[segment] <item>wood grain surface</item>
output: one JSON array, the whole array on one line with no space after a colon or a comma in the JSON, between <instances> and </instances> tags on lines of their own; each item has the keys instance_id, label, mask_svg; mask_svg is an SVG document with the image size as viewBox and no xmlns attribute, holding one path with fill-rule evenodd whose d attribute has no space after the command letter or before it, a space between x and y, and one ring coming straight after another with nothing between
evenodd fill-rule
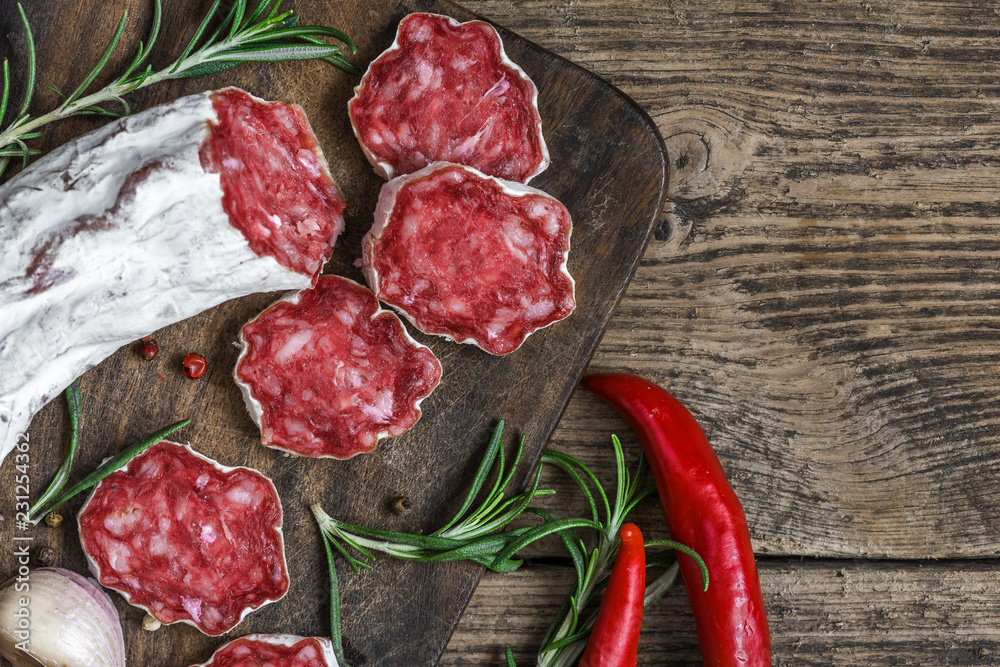
<instances>
[{"instance_id":1,"label":"wood grain surface","mask_svg":"<svg viewBox=\"0 0 1000 667\"><path fill-rule=\"evenodd\" d=\"M994 604L979 597L1000 565L1000 436L1000 309L997 187L1000 137L1000 18L993 4L973 2L808 1L789 3L722 0L466 0L464 4L608 79L650 112L664 137L672 163L668 202L648 251L592 362L591 369L636 371L670 388L702 422L746 507L767 593L777 665L996 665L1000 628ZM499 664L499 647L513 643L523 666L560 601L551 565L524 573L552 603L543 605L512 580L486 578L440 664ZM608 437L628 427L587 393L576 391L553 438L553 446L597 464L607 460ZM682 595L644 625L647 638L640 665L699 664ZM860 588L828 588L816 576L842 569L867 573ZM636 515L643 530L659 521L657 507L644 507ZM567 485L566 513L577 504Z\"/></svg>"},{"instance_id":2,"label":"wood grain surface","mask_svg":"<svg viewBox=\"0 0 1000 667\"><path fill-rule=\"evenodd\" d=\"M604 77L638 102L655 120L672 156L669 199L652 242L592 361L592 369L637 371L669 387L699 417L744 502L758 553L778 665L992 665L1000 663L995 572L1000 571L998 344L1000 315L997 183L1000 158L1000 16L989 3L817 0L788 3L735 0L462 0L465 6ZM512 645L525 666L570 583L557 544L542 544L519 574L484 576L439 665L502 665L502 647ZM609 436L617 432L636 454L624 422L584 391L576 391L551 442L610 474ZM681 587L646 619L641 665L699 665L696 641ZM545 481L562 493L550 499L567 515L581 507L569 487L553 475ZM649 503L635 515L645 532L660 529L659 509ZM59 66L73 65L73 54L62 54ZM298 69L278 68L286 82ZM361 21L379 16L374 3Z\"/></svg>"},{"instance_id":3,"label":"wood grain surface","mask_svg":"<svg viewBox=\"0 0 1000 667\"><path fill-rule=\"evenodd\" d=\"M878 564L867 561L797 560L777 558L761 562L760 577L771 628L776 664L823 667L831 665L938 665L989 666L1000 662L1000 644L995 628L1000 624L1000 577L994 564L973 562L957 564L899 562ZM550 617L572 586L572 569L537 564L509 575L485 574L440 665L452 667L501 666L504 647L514 645L518 665L534 665L533 650L541 641L544 628L538 619ZM696 665L701 664L693 618L684 588L680 584L644 616L639 655L641 665ZM498 614L495 599L517 599L503 612Z\"/></svg>"},{"instance_id":4,"label":"wood grain surface","mask_svg":"<svg viewBox=\"0 0 1000 667\"><path fill-rule=\"evenodd\" d=\"M84 428L75 476L80 477L111 453L165 424L187 416L195 421L177 437L226 465L246 465L272 477L284 503L286 551L292 582L286 599L255 612L222 639L206 637L188 625L175 625L151 633L141 630L142 613L114 597L122 617L130 664L175 667L203 661L225 640L253 632L329 635L329 590L325 556L308 505L319 501L331 515L354 523L410 530L431 530L457 509L494 424L502 417L511 423L510 444L520 432L528 436L524 466L514 484L524 482L557 422L651 236L666 189L666 157L654 124L632 101L586 71L507 32L501 32L508 53L538 84L540 108L553 166L531 183L566 203L575 221L569 267L576 279L577 309L569 319L535 334L514 354L494 358L471 346L418 335L439 357L445 370L441 386L424 402L421 423L402 437L382 442L374 453L343 462L292 458L262 446L232 378L238 328L274 299L274 295L260 295L230 302L154 334L162 353L153 363L144 362L129 345L83 376ZM481 574L481 567L460 563L425 566L381 560L371 572L340 572L346 655L353 665L427 665L436 662ZM326 271L361 279L354 265L382 183L365 161L347 122L346 102L357 79L321 63L246 67L219 75L140 91L132 101L135 110L196 91L236 84L262 97L303 105L348 202L347 225ZM40 55L39 81L67 90L98 56L121 11L133 12L127 43L133 46L147 28L151 4L144 0L108 4L79 0L26 7ZM329 3L300 1L295 5L304 21L340 27L357 41L361 67L390 45L397 21L414 8L473 18L456 6L433 2ZM59 398L41 412L30 427L31 476L36 497L58 467L69 434L64 402ZM0 542L11 545L15 535L55 549L56 565L87 571L72 517L85 498L79 497L63 506L64 524L22 532L11 519L0 525ZM177 54L211 1L189 0L166 3L159 54ZM25 46L12 2L0 2L8 59L20 58ZM91 118L53 126L39 143L46 151L97 125ZM193 350L207 356L210 370L197 382L184 378L178 360ZM393 517L388 506L399 495L408 495L415 509L404 517ZM14 548L3 550L3 574L17 571ZM0 471L5 487L13 490L13 456ZM6 493L1 510L14 518L14 493ZM124 48L109 66L109 77L130 53ZM54 103L53 94L42 93L36 103L43 108ZM153 57L154 67L169 64L168 56Z\"/></svg>"}]
</instances>

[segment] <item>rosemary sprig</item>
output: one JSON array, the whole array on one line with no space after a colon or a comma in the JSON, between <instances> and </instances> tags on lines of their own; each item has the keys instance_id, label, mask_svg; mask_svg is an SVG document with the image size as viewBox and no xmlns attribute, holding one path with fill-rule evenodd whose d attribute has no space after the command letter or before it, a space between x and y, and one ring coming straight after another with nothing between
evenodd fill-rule
<instances>
[{"instance_id":1,"label":"rosemary sprig","mask_svg":"<svg viewBox=\"0 0 1000 667\"><path fill-rule=\"evenodd\" d=\"M68 482L78 445L81 426L81 398L78 384L75 380L66 391L69 407L72 430L69 450L55 476L47 489L28 511L28 521L37 525L50 511L74 497L81 492L92 487L109 475L124 466L136 456L190 423L190 418L172 424L127 447L114 457L107 461L68 490L63 491Z\"/></svg>"},{"instance_id":2,"label":"rosemary sprig","mask_svg":"<svg viewBox=\"0 0 1000 667\"><path fill-rule=\"evenodd\" d=\"M581 527L597 528L590 519L559 519L548 521L539 526L526 526L507 531L502 530L525 512L533 499L554 492L539 488L541 469L536 473L529 490L508 498L506 493L523 452L524 438L520 440L514 459L508 467L503 451L502 440L504 422L500 421L494 431L466 498L456 515L440 529L427 535L388 531L360 526L337 520L327 515L319 504L313 505L311 509L326 539L348 562L356 573L362 567L370 567L374 558L373 551L379 551L399 559L431 562L470 560L498 572L509 572L517 569L524 561L513 557L521 548L550 534ZM472 507L496 462L496 482L477 507Z\"/></svg>"},{"instance_id":3,"label":"rosemary sprig","mask_svg":"<svg viewBox=\"0 0 1000 667\"><path fill-rule=\"evenodd\" d=\"M634 506L655 492L655 486L639 484L645 461L641 458L633 476L627 468L621 444L617 437L612 437L616 466L616 484L613 500L609 498L596 476L581 461L562 453L547 451L528 491L506 498L506 492L523 452L524 437L520 442L511 466L506 466L501 441L504 423L499 422L465 500L455 517L439 530L428 535L385 531L341 522L328 516L317 503L311 507L323 536L331 579L331 633L336 647L340 647L339 598L333 552L338 550L356 572L361 567L370 567L376 550L397 558L427 562L447 560L470 560L500 572L511 572L523 563L514 556L533 541L555 533L567 547L577 575L577 582L543 640L536 664L547 667L570 667L582 653L598 612L590 605L604 589L618 549L618 532ZM589 509L589 518L564 519L547 510L529 505L534 498L553 493L539 488L542 465L556 465L570 477L583 494ZM644 603L646 609L659 600L677 579L679 570L673 551L682 551L698 561L707 589L708 571L699 555L686 546L669 540L647 541L646 547L665 547L671 550L648 557L646 566L667 568L646 587ZM541 525L503 530L517 517L529 512L542 520ZM471 509L496 463L496 481L476 509ZM589 551L575 530L589 528L593 534L593 546ZM507 667L516 667L512 650L506 649Z\"/></svg>"},{"instance_id":4,"label":"rosemary sprig","mask_svg":"<svg viewBox=\"0 0 1000 667\"><path fill-rule=\"evenodd\" d=\"M159 35L162 15L161 0L154 0L154 14L148 40L139 43L136 54L123 74L100 90L85 94L107 64L118 45L127 22L127 11L123 14L105 51L76 88L66 96L52 87L63 100L55 110L36 117L27 114L35 89L36 69L36 52L30 24L20 2L18 8L27 43L27 70L26 93L19 112L0 132L0 176L13 158L20 157L24 166L39 150L28 147L25 141L39 137L38 129L51 122L78 115L102 115L116 117L130 114L131 110L124 96L138 89L166 80L207 75L230 69L246 62L276 62L296 60L322 60L352 74L360 74L359 70L347 60L342 49L325 41L328 37L344 44L353 54L357 50L346 33L326 26L297 26L298 18L292 11L280 11L282 0L261 0L248 12L248 0L234 0L208 37L203 37L222 6L222 0L216 0L182 53L173 63L158 71L145 64ZM3 63L3 84L0 90L0 124L4 119L10 100L10 69L6 58ZM108 104L120 105L122 112L109 108Z\"/></svg>"},{"instance_id":5,"label":"rosemary sprig","mask_svg":"<svg viewBox=\"0 0 1000 667\"><path fill-rule=\"evenodd\" d=\"M622 445L617 437L613 435L612 440L615 457L616 479L614 500L610 502L596 476L579 460L560 452L544 452L542 462L558 467L567 474L584 495L596 523L601 512L605 519L593 533L594 546L588 552L583 542L578 537L573 547L564 539L577 571L577 584L557 616L543 639L538 658L539 666L570 665L582 653L588 628L581 615L609 573L617 551L618 533L628 514L640 502L656 492L653 485L639 486L645 462L641 455L635 475L630 475L626 465ZM575 638L578 633L584 633L582 639ZM591 485L597 493L591 491Z\"/></svg>"}]
</instances>

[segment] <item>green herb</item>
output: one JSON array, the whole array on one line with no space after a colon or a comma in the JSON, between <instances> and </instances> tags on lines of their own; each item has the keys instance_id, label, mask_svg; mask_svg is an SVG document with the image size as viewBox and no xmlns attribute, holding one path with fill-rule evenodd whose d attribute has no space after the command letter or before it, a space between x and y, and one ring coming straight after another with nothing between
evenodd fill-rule
<instances>
[{"instance_id":1,"label":"green herb","mask_svg":"<svg viewBox=\"0 0 1000 667\"><path fill-rule=\"evenodd\" d=\"M528 491L506 498L506 492L523 453L524 437L520 441L513 462L507 467L502 445L504 422L500 421L496 427L464 502L454 518L441 528L428 535L387 531L360 526L330 518L317 503L311 509L326 539L349 563L356 573L360 567L370 567L374 558L373 551L379 551L400 559L430 562L470 560L498 572L515 571L524 562L512 556L525 546L550 534L573 528L595 526L588 519L568 519L547 521L539 526L528 526L506 531L505 527L529 509L528 505L536 497L554 492L538 488L541 469L536 474ZM473 510L473 505L498 460L496 481L482 502Z\"/></svg>"},{"instance_id":2,"label":"green herb","mask_svg":"<svg viewBox=\"0 0 1000 667\"><path fill-rule=\"evenodd\" d=\"M641 455L634 475L630 474L625 463L623 448L618 438L612 435L616 469L615 495L611 502L597 478L581 461L563 453L548 451L543 454L542 463L555 465L571 478L586 499L593 519L600 526L593 534L593 546L589 551L579 538L563 540L569 552L577 574L576 584L542 641L537 664L541 667L561 667L573 665L585 648L587 638L596 618L596 610L586 617L582 615L605 584L617 552L618 533L627 516L637 504L655 493L655 485L639 485L645 463ZM661 597L677 577L677 569L672 567L647 587L646 599L650 605ZM647 541L646 546L663 546L689 554L699 562L707 585L707 571L701 558L689 548L675 541ZM648 566L665 565L665 557L648 559ZM603 513L605 519L602 523L599 518ZM672 561L672 553L666 556Z\"/></svg>"},{"instance_id":3,"label":"green herb","mask_svg":"<svg viewBox=\"0 0 1000 667\"><path fill-rule=\"evenodd\" d=\"M131 109L123 97L133 91L165 80L202 76L227 70L246 62L276 62L296 60L322 60L350 73L360 74L359 70L346 59L341 48L327 43L323 38L331 38L344 44L354 54L355 46L344 32L324 26L297 26L298 18L292 11L280 11L281 0L259 0L254 9L248 13L248 0L235 0L218 21L213 31L205 37L212 20L219 14L222 0L216 0L182 53L172 64L157 72L145 63L159 34L162 14L161 0L154 0L154 17L147 42L140 42L135 56L123 74L102 89L89 94L84 94L104 68L118 45L127 21L127 12L123 13L115 32L102 55L77 87L67 96L49 85L63 100L55 110L37 117L27 114L35 87L36 69L36 54L31 28L22 6L18 3L18 11L24 28L28 50L26 95L19 111L10 123L0 131L0 176L13 158L20 157L24 167L39 150L27 147L25 141L41 136L38 128L57 120L79 115L100 115L116 117L131 114ZM4 119L10 100L10 70L6 58L3 63L3 84L0 99L0 124ZM109 108L108 104L120 105L121 111Z\"/></svg>"},{"instance_id":4,"label":"green herb","mask_svg":"<svg viewBox=\"0 0 1000 667\"><path fill-rule=\"evenodd\" d=\"M330 577L330 586L331 590L330 597L331 639L339 667L350 667L343 653L341 624L339 587L333 551L328 540L323 539Z\"/></svg>"},{"instance_id":5,"label":"green herb","mask_svg":"<svg viewBox=\"0 0 1000 667\"><path fill-rule=\"evenodd\" d=\"M78 384L76 380L65 392L69 403L72 432L69 451L48 488L34 504L28 512L28 520L36 525L53 509L69 500L81 492L92 487L109 475L124 466L136 456L190 423L190 419L183 420L170 425L152 434L146 438L126 448L116 456L110 459L68 490L62 492L68 481L78 445L81 425L81 398Z\"/></svg>"},{"instance_id":6,"label":"green herb","mask_svg":"<svg viewBox=\"0 0 1000 667\"><path fill-rule=\"evenodd\" d=\"M81 396L78 381L75 380L65 391L71 423L71 439L68 453L48 488L29 511L29 520L37 508L44 507L64 488L68 481L77 450L81 427Z\"/></svg>"},{"instance_id":7,"label":"green herb","mask_svg":"<svg viewBox=\"0 0 1000 667\"><path fill-rule=\"evenodd\" d=\"M537 665L569 667L581 656L598 612L590 607L605 586L618 548L618 533L631 509L656 492L653 485L639 485L645 461L641 458L633 476L626 467L623 449L617 437L612 438L616 464L615 496L610 500L596 476L581 461L560 452L547 451L528 491L506 498L506 492L523 452L523 437L510 468L506 466L501 441L504 423L499 422L468 493L457 515L441 529L429 535L385 531L345 523L329 517L318 504L311 506L323 535L331 579L331 632L336 647L340 645L339 600L333 550L340 552L357 573L359 567L371 567L372 551L380 551L396 558L421 561L469 560L499 572L513 571L523 563L514 556L531 542L555 533L565 544L576 571L576 584L544 637ZM567 474L583 494L589 510L588 518L562 519L553 513L529 504L534 498L554 492L538 489L543 465L554 465ZM688 547L669 540L647 541L646 547L665 547L671 550L647 557L647 567L667 567L646 589L644 604L647 608L660 599L679 576L674 550L689 554L700 564L706 588L709 575L702 559ZM541 525L504 530L512 521L526 512L541 518ZM496 481L476 509L471 508L498 460ZM576 531L581 528L592 530L593 547L589 550ZM507 667L516 667L512 650L506 649Z\"/></svg>"}]
</instances>

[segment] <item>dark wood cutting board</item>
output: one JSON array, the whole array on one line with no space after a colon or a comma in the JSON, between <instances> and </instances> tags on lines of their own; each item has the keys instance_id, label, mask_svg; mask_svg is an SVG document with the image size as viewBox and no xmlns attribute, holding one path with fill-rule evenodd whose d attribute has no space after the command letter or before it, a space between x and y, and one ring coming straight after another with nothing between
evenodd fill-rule
<instances>
[{"instance_id":1,"label":"dark wood cutting board","mask_svg":"<svg viewBox=\"0 0 1000 667\"><path fill-rule=\"evenodd\" d=\"M154 334L161 347L160 357L148 364L129 345L83 376L84 430L74 478L79 478L106 457L158 427L187 416L195 421L175 437L225 464L257 468L273 479L284 502L286 546L292 583L287 597L254 613L224 638L211 638L186 625L169 626L152 633L141 630L142 613L112 595L120 611L131 665L180 667L205 660L222 642L253 632L329 635L328 578L320 539L308 506L319 501L333 517L398 530L433 530L456 510L494 425L500 417L508 420L508 447L521 432L527 435L527 462L538 459L641 256L664 200L667 161L654 123L631 100L590 73L500 28L508 54L537 82L545 135L552 154L552 166L531 184L563 200L575 218L569 267L577 282L578 308L570 318L533 335L518 352L496 359L471 346L418 335L439 357L445 370L442 384L424 404L423 419L404 437L382 441L374 452L345 462L291 458L262 446L231 377L238 328L277 296L259 295L233 301ZM356 575L340 568L346 657L355 665L434 665L482 573L469 564L405 564L380 557L372 570ZM235 84L263 97L297 103L306 109L348 204L347 228L326 271L361 279L354 265L382 183L365 161L347 121L346 104L358 79L320 62L246 66L208 78L169 83L135 92L131 98L135 110L198 91ZM115 1L66 0L26 5L39 51L39 89L35 109L52 109L57 99L41 85L70 89L97 58L123 9L131 18L122 46L131 48L149 27L150 0ZM305 23L332 25L350 33L360 49L353 60L361 69L391 43L398 20L409 11L434 11L465 20L475 17L458 6L435 1L340 3L301 0L292 5ZM68 438L65 400L58 398L38 415L30 428L32 497L37 497L58 466ZM210 1L183 0L166 3L162 36L154 51L153 66L164 67L182 48ZM66 521L56 529L43 524L22 535L55 549L57 565L86 572L73 517L83 497L62 508ZM25 44L14 2L0 0L4 55L22 73ZM0 470L2 483L0 544L14 545L14 468L11 456ZM38 146L46 151L100 124L95 119L78 119L50 126ZM210 367L204 378L191 382L180 373L180 358L192 351L205 354ZM388 510L391 500L402 495L410 497L415 509L400 518ZM1 576L17 569L12 546L3 549ZM123 47L108 67L112 74L131 54ZM23 74L15 80L15 96L24 86ZM528 478L526 466L516 479L520 485Z\"/></svg>"}]
</instances>

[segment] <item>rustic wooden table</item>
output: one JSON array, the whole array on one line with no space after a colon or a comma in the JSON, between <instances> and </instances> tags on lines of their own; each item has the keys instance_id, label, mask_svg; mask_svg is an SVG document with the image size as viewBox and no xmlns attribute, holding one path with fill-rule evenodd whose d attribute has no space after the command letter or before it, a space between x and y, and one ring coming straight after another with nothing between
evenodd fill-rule
<instances>
[{"instance_id":1,"label":"rustic wooden table","mask_svg":"<svg viewBox=\"0 0 1000 667\"><path fill-rule=\"evenodd\" d=\"M747 510L768 610L776 665L987 665L1000 663L1000 533L998 359L1000 244L997 239L1000 90L997 80L1000 15L989 3L845 2L722 2L607 0L464 0L467 7L603 76L639 102L656 120L671 158L670 199L653 242L590 367L638 372L667 386L700 418ZM459 624L441 665L500 665L503 646L511 645L525 665L571 582L570 569L544 560L511 575L486 575ZM614 413L581 390L575 394L551 444L606 469L612 432L635 441ZM697 642L683 589L679 585L645 621L640 665L698 664ZM639 512L643 529L662 523L656 504Z\"/></svg>"},{"instance_id":2,"label":"rustic wooden table","mask_svg":"<svg viewBox=\"0 0 1000 667\"><path fill-rule=\"evenodd\" d=\"M745 506L758 557L777 665L987 665L1000 663L1000 491L995 479L1000 463L998 359L1000 249L996 187L1000 184L1000 13L989 3L850 2L839 0L788 3L672 0L462 0L462 4L609 80L638 102L655 119L671 157L670 199L636 277L614 317L590 368L637 372L668 387L701 421ZM571 585L572 572L555 541L532 548L529 564L513 575L485 574L440 663L444 666L501 665L504 646L513 646L520 665L530 664L545 627ZM592 396L577 390L550 444L611 475L610 435L621 436L634 463L639 447L623 421ZM647 616L639 662L643 665L699 665L697 642L683 587L679 585ZM554 474L543 481L559 492L547 504L566 515L583 509L571 488ZM637 509L636 520L650 537L665 537L659 507L651 501Z\"/></svg>"}]
</instances>

